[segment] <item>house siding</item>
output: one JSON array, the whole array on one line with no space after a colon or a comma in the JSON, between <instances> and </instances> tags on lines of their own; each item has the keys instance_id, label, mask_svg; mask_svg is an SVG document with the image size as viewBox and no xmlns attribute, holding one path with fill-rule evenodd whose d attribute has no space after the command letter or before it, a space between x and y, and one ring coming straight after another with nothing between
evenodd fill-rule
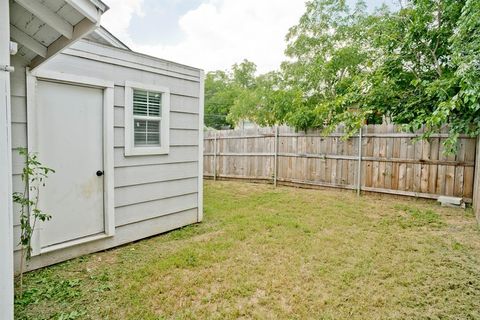
<instances>
[{"instance_id":1,"label":"house siding","mask_svg":"<svg viewBox=\"0 0 480 320\"><path fill-rule=\"evenodd\" d=\"M22 58L14 55L11 59L11 63L15 70L11 75L11 114L12 136L12 192L23 192L24 188L24 184L22 182L21 175L24 164L24 160L18 153L19 148L27 148L27 125L26 90L26 71L25 67L28 63ZM14 203L13 206L14 243L15 247L19 242L20 228L19 215L20 207Z\"/></svg>"},{"instance_id":2,"label":"house siding","mask_svg":"<svg viewBox=\"0 0 480 320\"><path fill-rule=\"evenodd\" d=\"M199 112L200 70L165 61L86 41L82 41L42 66L45 70L85 76L114 82L114 172L115 236L108 238L36 256L29 262L28 269L33 269L75 257L87 253L105 249L181 227L198 221L199 135ZM124 110L125 80L168 87L171 91L170 122L170 152L166 155L124 156ZM16 150L27 145L27 131L25 69L25 64L21 60L13 62L16 68L13 82L12 101L13 171L14 191L21 191L23 187L20 174L23 166L23 161ZM18 207L14 207L15 215L14 229L15 243L19 243ZM19 261L19 252L15 252L17 265ZM53 219L48 223L54 223L54 212Z\"/></svg>"}]
</instances>

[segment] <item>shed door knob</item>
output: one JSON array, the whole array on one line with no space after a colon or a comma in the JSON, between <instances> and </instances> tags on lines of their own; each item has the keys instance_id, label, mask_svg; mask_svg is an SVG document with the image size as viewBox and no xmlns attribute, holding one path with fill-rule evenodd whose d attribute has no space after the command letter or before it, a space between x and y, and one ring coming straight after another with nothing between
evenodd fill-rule
<instances>
[{"instance_id":1,"label":"shed door knob","mask_svg":"<svg viewBox=\"0 0 480 320\"><path fill-rule=\"evenodd\" d=\"M98 176L99 177L103 175L105 173L103 171L99 170L96 172L97 177Z\"/></svg>"}]
</instances>

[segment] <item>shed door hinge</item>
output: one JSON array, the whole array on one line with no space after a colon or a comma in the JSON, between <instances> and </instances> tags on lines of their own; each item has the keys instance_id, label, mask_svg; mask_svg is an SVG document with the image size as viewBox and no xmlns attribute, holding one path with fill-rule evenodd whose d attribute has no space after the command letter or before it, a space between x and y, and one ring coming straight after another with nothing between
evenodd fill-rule
<instances>
[{"instance_id":1,"label":"shed door hinge","mask_svg":"<svg viewBox=\"0 0 480 320\"><path fill-rule=\"evenodd\" d=\"M1 65L0 67L0 71L3 71L11 73L14 72L15 68L13 66L7 65Z\"/></svg>"}]
</instances>

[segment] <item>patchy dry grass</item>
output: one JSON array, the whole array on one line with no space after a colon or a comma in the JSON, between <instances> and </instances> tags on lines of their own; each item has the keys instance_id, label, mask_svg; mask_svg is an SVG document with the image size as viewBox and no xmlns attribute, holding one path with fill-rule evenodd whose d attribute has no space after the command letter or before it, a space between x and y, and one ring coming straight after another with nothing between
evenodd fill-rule
<instances>
[{"instance_id":1,"label":"patchy dry grass","mask_svg":"<svg viewBox=\"0 0 480 320\"><path fill-rule=\"evenodd\" d=\"M326 190L307 190L230 182L207 182L205 186L205 222L106 252L94 254L27 274L26 291L22 299L16 299L16 319L308 319L480 319L480 234L471 211L443 208L430 201L369 195L359 198L349 192Z\"/></svg>"}]
</instances>

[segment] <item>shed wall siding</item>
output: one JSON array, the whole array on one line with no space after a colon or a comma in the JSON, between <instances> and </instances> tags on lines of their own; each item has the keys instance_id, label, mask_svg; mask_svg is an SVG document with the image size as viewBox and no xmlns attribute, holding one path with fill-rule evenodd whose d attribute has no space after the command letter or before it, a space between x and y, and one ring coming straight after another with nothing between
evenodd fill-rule
<instances>
[{"instance_id":1,"label":"shed wall siding","mask_svg":"<svg viewBox=\"0 0 480 320\"><path fill-rule=\"evenodd\" d=\"M11 74L11 111L12 133L12 192L22 192L24 188L21 178L22 169L24 165L24 159L18 154L18 148L27 148L27 129L26 86L25 67L27 63L20 57L13 56L11 62L15 69L15 72ZM19 224L19 206L13 203L14 244L16 246L19 242L20 227Z\"/></svg>"},{"instance_id":2,"label":"shed wall siding","mask_svg":"<svg viewBox=\"0 0 480 320\"><path fill-rule=\"evenodd\" d=\"M199 83L200 71L192 68L142 57L136 57L127 52L119 51L123 60L134 60L157 67L158 73L153 72L154 67L150 67L149 71L137 69L135 63L130 67L121 66L122 61L117 59L118 64L111 64L68 54L69 50L41 67L46 70L90 77L114 82L114 157L115 217L116 233L113 237L53 252L33 258L28 268L33 269L90 252L101 250L177 228L196 222L198 210L199 98ZM168 155L124 156L124 97L125 91L124 84L126 80L169 87L171 91L170 132L170 151ZM27 146L27 133L25 65L20 59L14 60L16 71L12 81L12 115L13 181L14 191L21 191L23 187L20 174L23 166L23 160L18 154L18 148ZM113 49L82 41L79 45L82 50L95 50L105 55L115 53ZM14 231L15 243L19 242L20 233L18 207L15 207ZM19 252L16 252L16 262L18 266ZM97 57L94 53L89 57Z\"/></svg>"}]
</instances>

